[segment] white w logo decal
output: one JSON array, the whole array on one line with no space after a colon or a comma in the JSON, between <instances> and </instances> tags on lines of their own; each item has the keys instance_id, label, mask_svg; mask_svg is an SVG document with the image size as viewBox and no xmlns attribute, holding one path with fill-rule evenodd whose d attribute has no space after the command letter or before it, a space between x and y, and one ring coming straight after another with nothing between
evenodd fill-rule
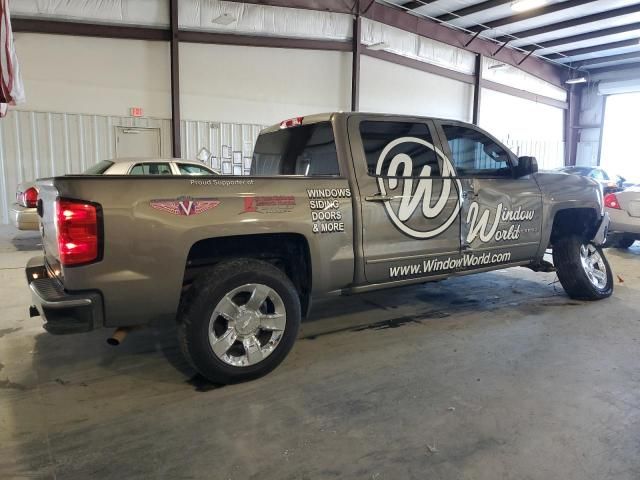
<instances>
[{"instance_id":1,"label":"white w logo decal","mask_svg":"<svg viewBox=\"0 0 640 480\"><path fill-rule=\"evenodd\" d=\"M435 228L425 231L421 231L411 227L406 224L420 204L424 218L431 219L439 217L444 210L453 188L457 188L457 192L461 191L460 181L452 178L455 174L453 166L447 157L431 143L416 137L403 137L390 142L382 151L377 161L376 172L380 194L386 195L385 177L392 177L388 179L388 187L391 191L398 188L399 180L393 177L402 177L403 181L402 195L397 213L390 202L385 202L385 207L392 221L401 231L415 238L432 238L445 231L457 217L460 209L460 201L459 197L452 212L442 220L441 224ZM431 176L431 166L427 165L423 166L417 185L414 191L414 178L412 178L413 162L410 156L404 153L399 153L391 159L387 172L381 172L386 158L393 148L403 143L416 143L422 145L435 152L440 166L442 181L442 188L434 204L431 203L433 192L433 180Z\"/></svg>"}]
</instances>

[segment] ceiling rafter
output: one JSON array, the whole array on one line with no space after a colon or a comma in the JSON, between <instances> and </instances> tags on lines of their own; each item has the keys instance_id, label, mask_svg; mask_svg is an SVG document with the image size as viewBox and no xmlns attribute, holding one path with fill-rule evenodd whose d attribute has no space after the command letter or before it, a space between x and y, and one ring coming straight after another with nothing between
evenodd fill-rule
<instances>
[{"instance_id":1,"label":"ceiling rafter","mask_svg":"<svg viewBox=\"0 0 640 480\"><path fill-rule=\"evenodd\" d=\"M638 39L629 39L631 40L626 40L597 45L555 53L545 55L546 58L555 59L566 57L573 57L581 55L605 51L620 48L636 46L640 47L640 43Z\"/></svg>"},{"instance_id":2,"label":"ceiling rafter","mask_svg":"<svg viewBox=\"0 0 640 480\"><path fill-rule=\"evenodd\" d=\"M584 5L584 4L593 3L600 0L568 0L563 2L547 5L521 13L507 17L488 22L485 22L481 25L468 28L473 31L491 29L533 18Z\"/></svg>"},{"instance_id":3,"label":"ceiling rafter","mask_svg":"<svg viewBox=\"0 0 640 480\"><path fill-rule=\"evenodd\" d=\"M634 59L640 60L640 51L634 52L619 54L611 55L589 59L577 62L573 65L577 68L587 68L591 65L598 65L606 63ZM594 68L599 68L597 67L591 67Z\"/></svg>"},{"instance_id":4,"label":"ceiling rafter","mask_svg":"<svg viewBox=\"0 0 640 480\"><path fill-rule=\"evenodd\" d=\"M606 36L640 30L640 22L630 24L621 26L607 28L586 33L565 37L545 42L540 42L533 44L520 46L520 48L527 50L553 48L558 46L565 45L582 41L600 38Z\"/></svg>"},{"instance_id":5,"label":"ceiling rafter","mask_svg":"<svg viewBox=\"0 0 640 480\"><path fill-rule=\"evenodd\" d=\"M411 0L409 1L398 5L409 10L414 10L420 7L433 3L439 0Z\"/></svg>"},{"instance_id":6,"label":"ceiling rafter","mask_svg":"<svg viewBox=\"0 0 640 480\"><path fill-rule=\"evenodd\" d=\"M497 41L504 41L513 37L521 39L553 32L564 29L583 25L598 21L607 20L616 17L638 13L640 12L640 4L630 6L589 15L573 19L567 20L535 28L520 31L507 35L501 36L496 38Z\"/></svg>"},{"instance_id":7,"label":"ceiling rafter","mask_svg":"<svg viewBox=\"0 0 640 480\"><path fill-rule=\"evenodd\" d=\"M450 21L458 18L470 15L476 13L484 11L501 5L508 4L512 2L512 0L489 0L477 4L471 5L455 11L436 17L436 20L444 22Z\"/></svg>"}]
</instances>

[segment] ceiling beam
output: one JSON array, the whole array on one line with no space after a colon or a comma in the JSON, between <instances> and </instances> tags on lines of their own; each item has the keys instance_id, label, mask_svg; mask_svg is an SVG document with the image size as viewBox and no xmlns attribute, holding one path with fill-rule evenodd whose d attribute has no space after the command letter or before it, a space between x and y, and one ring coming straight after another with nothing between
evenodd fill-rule
<instances>
[{"instance_id":1,"label":"ceiling beam","mask_svg":"<svg viewBox=\"0 0 640 480\"><path fill-rule=\"evenodd\" d=\"M516 67L557 86L564 87L564 81L568 76L568 71L564 68L558 66L534 56L529 57L523 64L519 65L527 54L507 47L494 55L497 46L495 42L482 38L477 38L465 48L472 36L465 32L451 28L428 19L414 15L410 15L399 9L375 2L364 16L372 20L412 33L488 57L492 57L496 60Z\"/></svg>"},{"instance_id":2,"label":"ceiling beam","mask_svg":"<svg viewBox=\"0 0 640 480\"><path fill-rule=\"evenodd\" d=\"M640 22L636 22L631 24L603 29L590 32L557 39L545 42L540 42L533 44L525 45L518 47L526 50L551 48L578 42L595 39L606 36L630 32L636 30L640 30Z\"/></svg>"},{"instance_id":3,"label":"ceiling beam","mask_svg":"<svg viewBox=\"0 0 640 480\"><path fill-rule=\"evenodd\" d=\"M471 5L467 7L461 9L455 10L449 13L436 17L437 20L444 22L456 19L462 17L477 13L492 8L503 5L504 4L508 4L512 2L512 0L489 0L477 4Z\"/></svg>"},{"instance_id":4,"label":"ceiling beam","mask_svg":"<svg viewBox=\"0 0 640 480\"><path fill-rule=\"evenodd\" d=\"M303 9L341 13L355 13L358 1L356 0L226 0L232 2L241 3L272 6Z\"/></svg>"},{"instance_id":5,"label":"ceiling beam","mask_svg":"<svg viewBox=\"0 0 640 480\"><path fill-rule=\"evenodd\" d=\"M471 27L470 30L474 31L498 28L499 27L506 25L541 16L590 3L594 3L599 0L568 0L566 1L547 5L518 14L488 22L484 22L482 26Z\"/></svg>"},{"instance_id":6,"label":"ceiling beam","mask_svg":"<svg viewBox=\"0 0 640 480\"><path fill-rule=\"evenodd\" d=\"M640 4L630 6L589 15L573 19L563 21L535 28L520 31L507 35L499 37L496 40L503 42L514 37L520 39L544 34L564 29L587 24L594 22L611 19L612 18L636 13L640 12Z\"/></svg>"},{"instance_id":7,"label":"ceiling beam","mask_svg":"<svg viewBox=\"0 0 640 480\"><path fill-rule=\"evenodd\" d=\"M640 51L634 52L612 55L590 59L585 60L577 62L573 64L576 68L587 67L591 65L597 65L616 61L620 61L632 59L640 59ZM600 68L598 67L592 67L595 68Z\"/></svg>"},{"instance_id":8,"label":"ceiling beam","mask_svg":"<svg viewBox=\"0 0 640 480\"><path fill-rule=\"evenodd\" d=\"M295 38L221 33L185 30L180 30L179 35L180 42L193 43L227 45L257 47L281 48L315 50L334 51L352 52L351 40L323 40Z\"/></svg>"},{"instance_id":9,"label":"ceiling beam","mask_svg":"<svg viewBox=\"0 0 640 480\"><path fill-rule=\"evenodd\" d=\"M629 39L631 40L626 40L614 42L576 49L555 53L545 55L546 58L553 59L559 59L565 57L571 57L614 49L635 46L640 46L639 39Z\"/></svg>"},{"instance_id":10,"label":"ceiling beam","mask_svg":"<svg viewBox=\"0 0 640 480\"><path fill-rule=\"evenodd\" d=\"M53 34L59 34L81 36L141 40L158 41L168 41L171 39L170 30L155 28L99 24L75 22L32 19L16 18L11 19L12 28L14 32Z\"/></svg>"}]
</instances>

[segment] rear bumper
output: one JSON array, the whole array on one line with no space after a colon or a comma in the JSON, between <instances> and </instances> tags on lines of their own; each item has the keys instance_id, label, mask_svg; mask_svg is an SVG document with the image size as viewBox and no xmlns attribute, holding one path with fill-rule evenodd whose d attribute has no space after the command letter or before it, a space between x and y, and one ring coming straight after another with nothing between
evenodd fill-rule
<instances>
[{"instance_id":1,"label":"rear bumper","mask_svg":"<svg viewBox=\"0 0 640 480\"><path fill-rule=\"evenodd\" d=\"M72 293L65 291L63 286L57 278L50 277L47 270L42 257L34 257L28 263L26 269L27 278L31 292L32 304L30 311L32 316L39 315L45 320L44 327L47 331L53 334L66 334L87 332L103 326L103 305L101 293L96 291L76 292Z\"/></svg>"},{"instance_id":2,"label":"rear bumper","mask_svg":"<svg viewBox=\"0 0 640 480\"><path fill-rule=\"evenodd\" d=\"M627 211L607 208L607 213L610 215L611 219L610 231L617 233L631 233L640 235L640 217L633 217L629 215Z\"/></svg>"},{"instance_id":3,"label":"rear bumper","mask_svg":"<svg viewBox=\"0 0 640 480\"><path fill-rule=\"evenodd\" d=\"M28 208L13 202L11 208L10 215L13 225L20 230L39 230L39 218L36 208Z\"/></svg>"}]
</instances>

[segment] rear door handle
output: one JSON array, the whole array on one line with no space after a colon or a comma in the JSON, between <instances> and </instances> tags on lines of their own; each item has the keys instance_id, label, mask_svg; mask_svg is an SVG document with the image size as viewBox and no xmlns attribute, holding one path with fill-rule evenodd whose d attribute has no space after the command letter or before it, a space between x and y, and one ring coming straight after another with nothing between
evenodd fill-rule
<instances>
[{"instance_id":1,"label":"rear door handle","mask_svg":"<svg viewBox=\"0 0 640 480\"><path fill-rule=\"evenodd\" d=\"M364 199L369 202L383 202L392 200L392 197L386 195L382 195L378 194L377 195L364 197L366 198Z\"/></svg>"}]
</instances>

